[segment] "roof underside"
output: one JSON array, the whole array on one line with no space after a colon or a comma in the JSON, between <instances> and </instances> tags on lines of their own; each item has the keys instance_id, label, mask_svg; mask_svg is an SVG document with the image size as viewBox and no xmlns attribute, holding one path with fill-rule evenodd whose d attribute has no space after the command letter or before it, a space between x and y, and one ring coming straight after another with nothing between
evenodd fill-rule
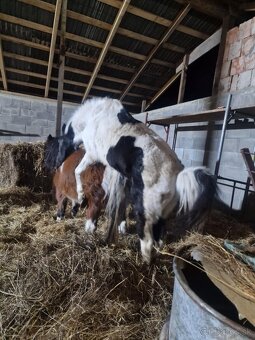
<instances>
[{"instance_id":1,"label":"roof underside","mask_svg":"<svg viewBox=\"0 0 255 340\"><path fill-rule=\"evenodd\" d=\"M73 1L69 0L67 4L65 43L65 67L63 100L81 103L93 73L95 78L91 85L88 96L108 96L121 99L131 112L140 112L142 100L150 101L162 88L176 72L176 68L182 61L185 54L189 53L217 30L223 24L219 14L226 15L231 5L236 9L240 1L226 1L208 0L209 6L203 5L203 1L197 0L191 1L191 7L187 10L187 4L185 0L131 0L125 11L109 45L105 46L108 36L113 28L116 17L124 1L116 0L77 0ZM1 36L0 53L2 60L0 88L10 91L57 98L60 50L61 14L56 32L56 44L52 43L54 32L54 17L57 5L55 0L0 0L0 30ZM106 46L106 52L98 72L94 73L97 64L101 53ZM50 49L53 55L52 69L48 70L50 63ZM48 72L49 92L45 94ZM184 14L180 22L176 24L177 17ZM170 33L163 39L168 29Z\"/></svg>"}]
</instances>

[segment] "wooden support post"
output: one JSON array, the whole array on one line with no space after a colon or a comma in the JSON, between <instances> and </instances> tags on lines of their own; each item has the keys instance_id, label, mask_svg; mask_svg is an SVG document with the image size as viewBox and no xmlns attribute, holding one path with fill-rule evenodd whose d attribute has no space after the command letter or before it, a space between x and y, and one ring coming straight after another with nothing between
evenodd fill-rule
<instances>
[{"instance_id":1,"label":"wooden support post","mask_svg":"<svg viewBox=\"0 0 255 340\"><path fill-rule=\"evenodd\" d=\"M61 10L62 0L57 0L56 5L55 13L54 18L52 33L50 50L49 57L47 74L45 90L45 97L48 97L48 94L50 85L50 81L53 63L53 60L55 51L55 47L58 31L58 27Z\"/></svg>"},{"instance_id":2,"label":"wooden support post","mask_svg":"<svg viewBox=\"0 0 255 340\"><path fill-rule=\"evenodd\" d=\"M218 91L218 89L220 78L221 71L223 63L224 52L225 50L227 33L230 27L231 19L231 17L230 16L226 16L223 20L221 33L221 37L219 49L218 54L215 71L214 76L212 92L212 95L216 95Z\"/></svg>"},{"instance_id":3,"label":"wooden support post","mask_svg":"<svg viewBox=\"0 0 255 340\"><path fill-rule=\"evenodd\" d=\"M144 100L142 101L141 112L144 112L145 110L146 104L146 100Z\"/></svg>"},{"instance_id":4,"label":"wooden support post","mask_svg":"<svg viewBox=\"0 0 255 340\"><path fill-rule=\"evenodd\" d=\"M181 76L179 88L177 104L178 102L178 104L183 102L185 91L186 81L187 75L187 71L189 59L189 55L187 54L186 54L183 59L183 66L181 72Z\"/></svg>"},{"instance_id":5,"label":"wooden support post","mask_svg":"<svg viewBox=\"0 0 255 340\"><path fill-rule=\"evenodd\" d=\"M56 130L55 132L56 136L60 136L61 132L62 114L63 91L64 84L64 80L65 58L65 40L66 24L67 2L67 0L63 0L62 4L61 15L61 24L60 43L59 64L58 85L57 104L56 125Z\"/></svg>"},{"instance_id":6,"label":"wooden support post","mask_svg":"<svg viewBox=\"0 0 255 340\"><path fill-rule=\"evenodd\" d=\"M4 89L5 90L7 91L8 90L6 74L5 70L4 61L2 45L2 41L0 37L0 69L2 77L2 78Z\"/></svg>"}]
</instances>

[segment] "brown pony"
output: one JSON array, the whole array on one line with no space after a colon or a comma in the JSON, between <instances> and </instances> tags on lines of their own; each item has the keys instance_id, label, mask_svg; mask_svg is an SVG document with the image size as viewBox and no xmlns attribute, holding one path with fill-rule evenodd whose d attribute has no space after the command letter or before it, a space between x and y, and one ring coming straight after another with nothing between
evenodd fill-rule
<instances>
[{"instance_id":1,"label":"brown pony","mask_svg":"<svg viewBox=\"0 0 255 340\"><path fill-rule=\"evenodd\" d=\"M68 199L72 201L72 216L76 215L79 208L76 186L75 169L78 165L85 154L85 150L79 149L68 156L62 164L55 172L53 179L53 185L55 189L55 194L57 202L57 220L63 219ZM100 163L94 163L88 167L82 172L81 179L83 187L84 197L84 202L87 206L86 215L86 220L85 230L92 233L96 227L96 223L101 211L105 206L105 192L102 187L102 183L105 169L105 166Z\"/></svg>"}]
</instances>

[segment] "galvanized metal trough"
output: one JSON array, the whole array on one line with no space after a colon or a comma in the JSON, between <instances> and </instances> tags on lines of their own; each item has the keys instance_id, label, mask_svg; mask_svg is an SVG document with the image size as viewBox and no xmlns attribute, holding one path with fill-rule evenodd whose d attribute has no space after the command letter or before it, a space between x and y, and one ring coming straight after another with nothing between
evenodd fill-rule
<instances>
[{"instance_id":1,"label":"galvanized metal trough","mask_svg":"<svg viewBox=\"0 0 255 340\"><path fill-rule=\"evenodd\" d=\"M205 273L191 265L187 264L182 259L174 258L174 271L175 275L173 299L172 304L171 313L162 330L160 336L160 340L238 340L255 339L255 330L253 326L249 324L242 325L238 318L238 314L234 306L209 279Z\"/></svg>"}]
</instances>

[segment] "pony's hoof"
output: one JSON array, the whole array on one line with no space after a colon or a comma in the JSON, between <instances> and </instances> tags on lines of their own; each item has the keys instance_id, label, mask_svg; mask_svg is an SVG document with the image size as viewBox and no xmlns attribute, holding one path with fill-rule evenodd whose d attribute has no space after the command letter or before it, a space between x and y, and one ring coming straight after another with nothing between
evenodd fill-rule
<instances>
[{"instance_id":1,"label":"pony's hoof","mask_svg":"<svg viewBox=\"0 0 255 340\"><path fill-rule=\"evenodd\" d=\"M93 220L87 220L85 226L85 231L89 233L94 233L94 232L96 228L95 224L91 221Z\"/></svg>"},{"instance_id":2,"label":"pony's hoof","mask_svg":"<svg viewBox=\"0 0 255 340\"><path fill-rule=\"evenodd\" d=\"M122 221L118 227L118 230L120 234L126 234L126 221Z\"/></svg>"}]
</instances>

